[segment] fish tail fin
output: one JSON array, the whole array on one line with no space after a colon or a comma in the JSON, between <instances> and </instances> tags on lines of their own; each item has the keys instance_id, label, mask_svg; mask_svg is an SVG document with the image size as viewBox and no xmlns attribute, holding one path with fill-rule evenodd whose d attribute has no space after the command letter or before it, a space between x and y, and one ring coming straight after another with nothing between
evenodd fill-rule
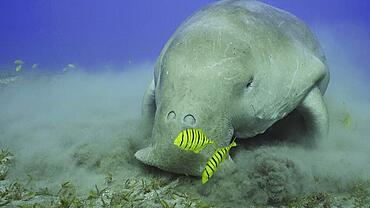
<instances>
[{"instance_id":1,"label":"fish tail fin","mask_svg":"<svg viewBox=\"0 0 370 208\"><path fill-rule=\"evenodd\" d=\"M236 147L237 145L235 141L236 139L236 137L233 138L235 139L233 139L231 144L230 145L230 149L232 147Z\"/></svg>"}]
</instances>

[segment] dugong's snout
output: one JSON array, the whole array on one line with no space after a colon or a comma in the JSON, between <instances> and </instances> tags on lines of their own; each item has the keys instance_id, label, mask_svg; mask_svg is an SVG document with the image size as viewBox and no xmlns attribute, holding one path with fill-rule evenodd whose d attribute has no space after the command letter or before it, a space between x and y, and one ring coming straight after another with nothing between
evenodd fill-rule
<instances>
[{"instance_id":1,"label":"dugong's snout","mask_svg":"<svg viewBox=\"0 0 370 208\"><path fill-rule=\"evenodd\" d=\"M196 154L192 152L189 152L178 149L174 144L170 145L169 144L163 145L156 143L155 145L144 148L140 150L135 153L135 157L139 160L145 164L156 167L160 169L176 173L196 176L200 176L203 170L207 157L203 154Z\"/></svg>"},{"instance_id":2,"label":"dugong's snout","mask_svg":"<svg viewBox=\"0 0 370 208\"><path fill-rule=\"evenodd\" d=\"M171 126L168 122L166 126L164 123L155 123L152 135L152 140L154 144L140 150L135 153L135 157L140 161L148 165L153 166L166 171L187 175L200 176L209 158L214 152L219 145L223 146L228 145L228 143L231 139L233 130L230 131L225 128L230 126L224 125L222 129L216 127L221 127L213 124L219 132L214 133L215 128L205 132L208 138L212 139L218 145L208 145L198 153L181 149L174 144L175 139L181 131L189 127L185 127L183 123L193 123L196 118L194 120L185 116L184 122L176 122L177 126ZM202 128L195 124L194 128ZM207 135L207 132L212 132Z\"/></svg>"}]
</instances>

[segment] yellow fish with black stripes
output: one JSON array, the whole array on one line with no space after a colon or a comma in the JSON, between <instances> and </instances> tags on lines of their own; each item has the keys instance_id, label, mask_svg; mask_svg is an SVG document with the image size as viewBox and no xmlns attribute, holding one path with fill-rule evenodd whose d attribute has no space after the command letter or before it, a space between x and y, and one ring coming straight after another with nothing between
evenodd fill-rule
<instances>
[{"instance_id":1,"label":"yellow fish with black stripes","mask_svg":"<svg viewBox=\"0 0 370 208\"><path fill-rule=\"evenodd\" d=\"M202 184L205 184L213 175L217 170L218 166L223 162L228 155L229 152L231 148L237 146L234 138L233 142L228 146L226 147L218 148L216 151L208 161L203 171L202 176Z\"/></svg>"},{"instance_id":2,"label":"yellow fish with black stripes","mask_svg":"<svg viewBox=\"0 0 370 208\"><path fill-rule=\"evenodd\" d=\"M193 129L189 128L181 131L174 141L174 144L178 147L183 150L192 151L196 153L198 153L203 149L209 144L214 144L214 141L208 139L204 132L200 129Z\"/></svg>"}]
</instances>

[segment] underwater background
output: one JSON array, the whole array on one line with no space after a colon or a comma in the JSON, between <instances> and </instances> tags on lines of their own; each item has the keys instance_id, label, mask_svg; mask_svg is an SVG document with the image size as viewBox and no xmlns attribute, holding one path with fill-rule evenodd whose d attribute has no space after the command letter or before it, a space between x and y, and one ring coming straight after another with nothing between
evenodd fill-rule
<instances>
[{"instance_id":1,"label":"underwater background","mask_svg":"<svg viewBox=\"0 0 370 208\"><path fill-rule=\"evenodd\" d=\"M266 207L370 207L370 199L370 3L364 0L310 1L278 0L262 1L290 12L305 22L318 38L326 54L331 75L331 79L325 96L330 118L330 135L321 141L317 149L311 150L281 145L264 145L243 151L241 146L234 154L234 161L240 168L236 172L215 175L209 183L202 185L199 178L170 174L142 164L135 159L134 154L137 150L148 145L150 141L142 135L139 122L142 97L153 73L153 66L162 48L177 27L194 12L215 1L163 0L89 1L5 0L0 3L0 206L11 207L37 205L43 207Z\"/></svg>"}]
</instances>

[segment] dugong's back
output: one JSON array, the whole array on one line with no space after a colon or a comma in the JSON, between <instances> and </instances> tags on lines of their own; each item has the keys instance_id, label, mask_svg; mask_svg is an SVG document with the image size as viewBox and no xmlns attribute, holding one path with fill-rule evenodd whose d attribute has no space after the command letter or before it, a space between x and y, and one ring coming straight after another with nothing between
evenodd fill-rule
<instances>
[{"instance_id":1,"label":"dugong's back","mask_svg":"<svg viewBox=\"0 0 370 208\"><path fill-rule=\"evenodd\" d=\"M259 17L264 20L266 20L262 23L272 27L274 27L287 36L297 41L306 46L309 50L313 51L316 56L325 63L325 56L318 42L315 37L306 25L301 21L293 15L285 11L279 9L258 1L252 0L226 0L214 5L222 5L232 7L239 7L243 8L251 14L250 16ZM248 21L247 19L244 20Z\"/></svg>"},{"instance_id":2,"label":"dugong's back","mask_svg":"<svg viewBox=\"0 0 370 208\"><path fill-rule=\"evenodd\" d=\"M227 20L224 25L233 25L242 28L243 32L253 38L253 39L248 40L259 47L268 41L275 42L274 48L285 48L284 44L287 42L298 45L297 47L303 47L312 55L319 59L325 67L323 75L318 85L323 94L327 87L329 79L329 74L324 53L320 45L314 35L306 25L306 24L293 15L287 12L258 1L252 0L222 0L207 7L192 16L178 29L173 37L176 38L182 34L187 34L188 31L203 27L219 27L214 25L223 25L216 22L218 19L221 21ZM283 37L281 43L278 39ZM240 35L241 39L246 37ZM256 53L261 53L261 50ZM276 43L282 46L276 45Z\"/></svg>"}]
</instances>

